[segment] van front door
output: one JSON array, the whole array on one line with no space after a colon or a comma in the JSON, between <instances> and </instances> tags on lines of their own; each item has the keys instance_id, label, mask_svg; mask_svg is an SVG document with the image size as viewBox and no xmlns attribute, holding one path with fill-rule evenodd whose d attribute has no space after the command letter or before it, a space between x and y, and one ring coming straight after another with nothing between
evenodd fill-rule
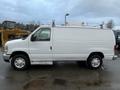
<instances>
[{"instance_id":1,"label":"van front door","mask_svg":"<svg viewBox=\"0 0 120 90\"><path fill-rule=\"evenodd\" d=\"M40 29L36 31L32 36L31 34L31 39L29 43L30 57L32 62L44 61L48 61L52 60L52 53L50 45L51 46L52 45L51 34L51 29L49 28L40 28Z\"/></svg>"}]
</instances>

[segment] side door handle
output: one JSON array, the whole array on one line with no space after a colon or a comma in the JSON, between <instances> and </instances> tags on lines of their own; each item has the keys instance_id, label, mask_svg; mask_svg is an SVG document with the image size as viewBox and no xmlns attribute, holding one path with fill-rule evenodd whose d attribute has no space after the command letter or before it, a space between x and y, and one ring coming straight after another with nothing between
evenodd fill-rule
<instances>
[{"instance_id":1,"label":"side door handle","mask_svg":"<svg viewBox=\"0 0 120 90\"><path fill-rule=\"evenodd\" d=\"M52 46L50 46L50 50L52 50Z\"/></svg>"}]
</instances>

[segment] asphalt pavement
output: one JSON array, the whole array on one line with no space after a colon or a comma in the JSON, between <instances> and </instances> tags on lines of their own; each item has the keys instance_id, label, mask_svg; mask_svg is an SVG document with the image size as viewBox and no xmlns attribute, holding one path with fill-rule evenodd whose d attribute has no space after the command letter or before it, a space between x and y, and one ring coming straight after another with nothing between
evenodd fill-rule
<instances>
[{"instance_id":1,"label":"asphalt pavement","mask_svg":"<svg viewBox=\"0 0 120 90\"><path fill-rule=\"evenodd\" d=\"M87 68L85 62L80 62L82 63L78 64L75 62L59 62L54 65L50 66L44 65L31 66L30 69L23 71L16 71L13 69L11 67L9 63L4 62L2 56L0 52L0 90L120 90L120 59L119 59L115 61L109 60L105 60L104 63L103 67L97 70L91 70Z\"/></svg>"}]
</instances>

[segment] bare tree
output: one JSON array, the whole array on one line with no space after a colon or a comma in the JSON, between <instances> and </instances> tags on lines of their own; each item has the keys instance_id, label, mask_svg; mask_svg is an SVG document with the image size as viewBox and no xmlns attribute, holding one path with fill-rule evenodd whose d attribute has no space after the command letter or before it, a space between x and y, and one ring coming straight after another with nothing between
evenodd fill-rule
<instances>
[{"instance_id":1,"label":"bare tree","mask_svg":"<svg viewBox=\"0 0 120 90\"><path fill-rule=\"evenodd\" d=\"M109 20L107 24L106 25L107 28L112 29L114 26L114 21L113 20Z\"/></svg>"},{"instance_id":2,"label":"bare tree","mask_svg":"<svg viewBox=\"0 0 120 90\"><path fill-rule=\"evenodd\" d=\"M28 24L35 25L35 21L33 20L29 22L30 23Z\"/></svg>"}]
</instances>

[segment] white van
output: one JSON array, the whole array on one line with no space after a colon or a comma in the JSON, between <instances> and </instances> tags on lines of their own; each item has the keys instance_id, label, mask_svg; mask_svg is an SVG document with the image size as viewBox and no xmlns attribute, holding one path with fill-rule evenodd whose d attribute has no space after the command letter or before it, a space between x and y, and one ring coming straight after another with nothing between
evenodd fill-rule
<instances>
[{"instance_id":1,"label":"white van","mask_svg":"<svg viewBox=\"0 0 120 90\"><path fill-rule=\"evenodd\" d=\"M5 62L6 61L7 61L11 63L11 65L14 69L21 70L25 69L29 66L35 64L53 64L53 61L80 61L82 60L87 61L87 66L88 64L89 68L95 69L100 68L103 62L103 59L108 60L110 60L117 56L114 55L114 47L116 43L114 34L112 30L107 30L91 28L83 27L48 27L43 26L38 28L26 38L22 39L15 40L9 41L5 44L3 57Z\"/></svg>"}]
</instances>

